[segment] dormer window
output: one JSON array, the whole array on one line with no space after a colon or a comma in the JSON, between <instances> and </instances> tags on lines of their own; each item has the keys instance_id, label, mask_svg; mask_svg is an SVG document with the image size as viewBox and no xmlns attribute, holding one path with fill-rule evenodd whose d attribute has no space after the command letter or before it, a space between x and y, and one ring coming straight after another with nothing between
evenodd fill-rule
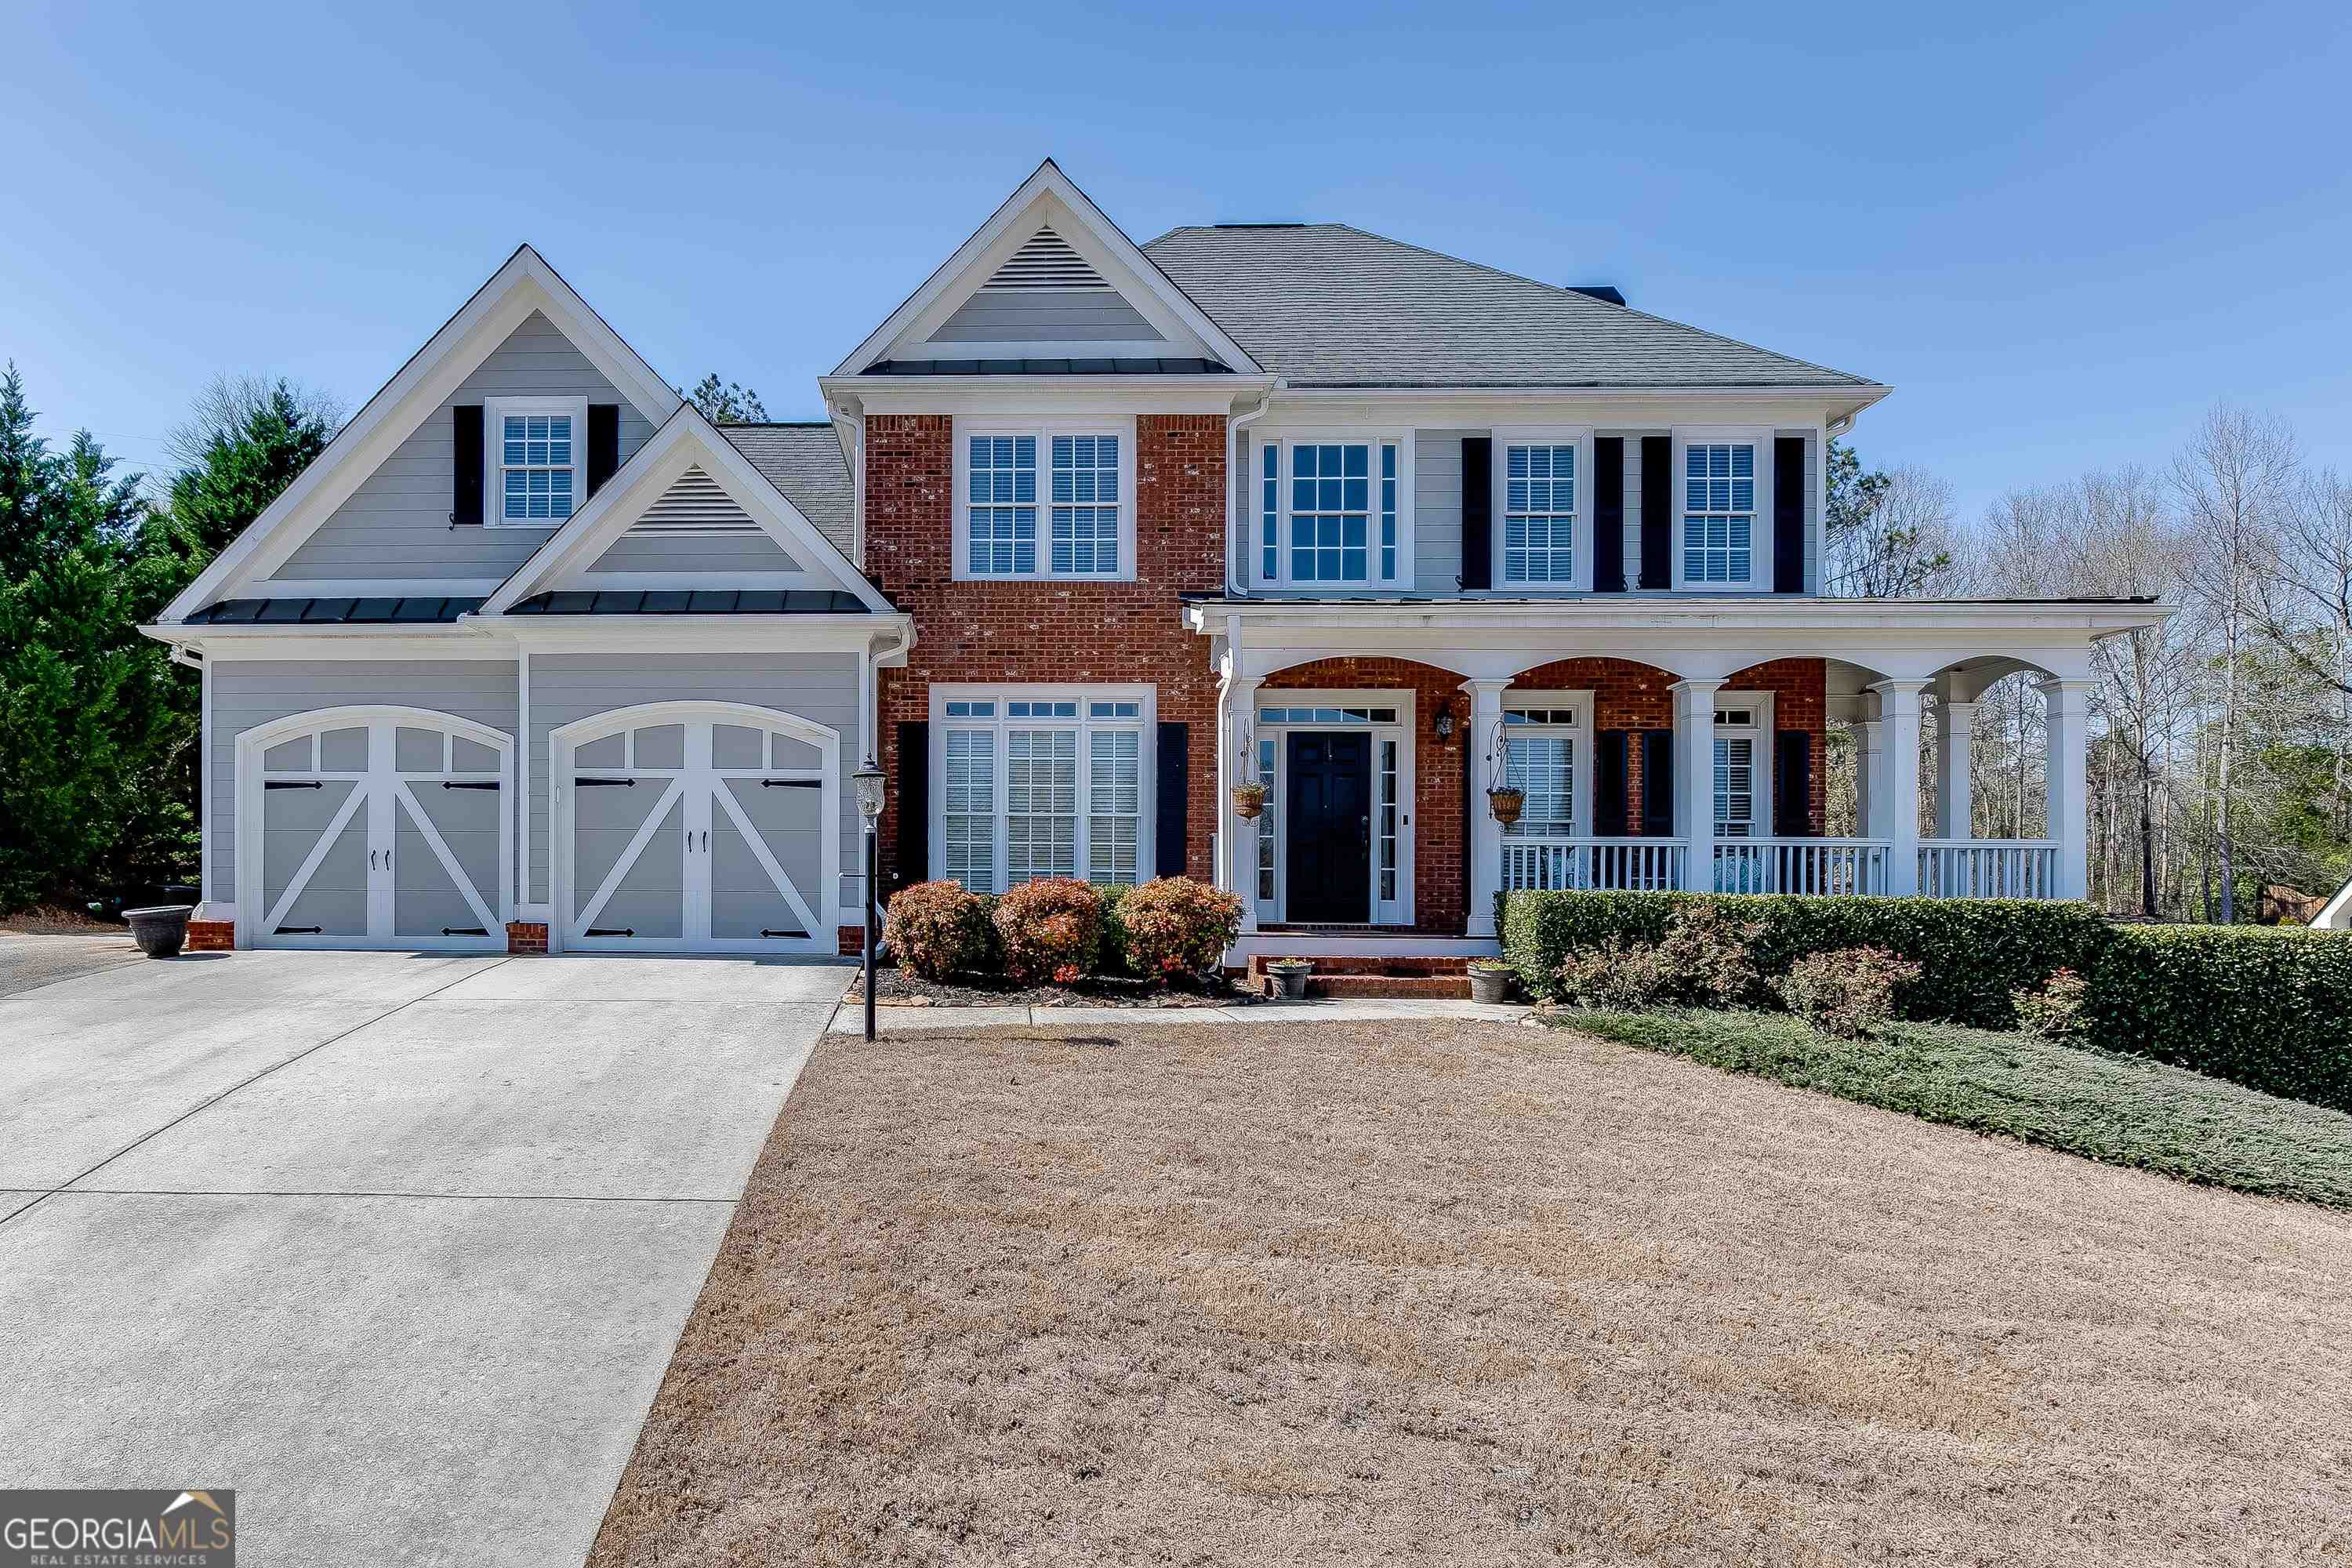
<instances>
[{"instance_id":1,"label":"dormer window","mask_svg":"<svg viewBox=\"0 0 2352 1568\"><path fill-rule=\"evenodd\" d=\"M955 576L960 579L1090 579L1125 581L1133 579L1132 441L1129 428L1054 426L1005 430L978 428L959 421L957 493L961 500L955 547Z\"/></svg>"},{"instance_id":2,"label":"dormer window","mask_svg":"<svg viewBox=\"0 0 2352 1568\"><path fill-rule=\"evenodd\" d=\"M554 529L569 519L585 495L586 399L486 399L485 418L490 438L485 442L486 492L492 500L484 521L493 526Z\"/></svg>"}]
</instances>

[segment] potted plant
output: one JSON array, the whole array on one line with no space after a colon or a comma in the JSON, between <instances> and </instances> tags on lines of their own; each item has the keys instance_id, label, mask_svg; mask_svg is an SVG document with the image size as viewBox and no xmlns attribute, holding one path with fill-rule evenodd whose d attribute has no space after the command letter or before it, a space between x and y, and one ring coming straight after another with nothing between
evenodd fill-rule
<instances>
[{"instance_id":1,"label":"potted plant","mask_svg":"<svg viewBox=\"0 0 2352 1568\"><path fill-rule=\"evenodd\" d=\"M1500 958L1480 958L1467 965L1473 1000L1479 1003L1500 1004L1507 1001L1510 987L1516 973L1512 965Z\"/></svg>"},{"instance_id":2,"label":"potted plant","mask_svg":"<svg viewBox=\"0 0 2352 1568\"><path fill-rule=\"evenodd\" d=\"M1487 794L1493 816L1501 824L1507 826L1517 823L1523 814L1526 797L1524 790L1512 786L1506 785L1490 789Z\"/></svg>"},{"instance_id":3,"label":"potted plant","mask_svg":"<svg viewBox=\"0 0 2352 1568\"><path fill-rule=\"evenodd\" d=\"M1237 814L1244 819L1255 819L1261 815L1266 797L1266 787L1260 782L1248 782L1234 785L1232 792L1233 804Z\"/></svg>"},{"instance_id":4,"label":"potted plant","mask_svg":"<svg viewBox=\"0 0 2352 1568\"><path fill-rule=\"evenodd\" d=\"M170 905L125 910L122 914L141 952L152 959L177 956L184 943L193 905Z\"/></svg>"},{"instance_id":5,"label":"potted plant","mask_svg":"<svg viewBox=\"0 0 2352 1568\"><path fill-rule=\"evenodd\" d=\"M1270 995L1276 999L1297 1000L1305 998L1307 983L1313 967L1311 960L1293 957L1269 959L1263 966L1270 984Z\"/></svg>"}]
</instances>

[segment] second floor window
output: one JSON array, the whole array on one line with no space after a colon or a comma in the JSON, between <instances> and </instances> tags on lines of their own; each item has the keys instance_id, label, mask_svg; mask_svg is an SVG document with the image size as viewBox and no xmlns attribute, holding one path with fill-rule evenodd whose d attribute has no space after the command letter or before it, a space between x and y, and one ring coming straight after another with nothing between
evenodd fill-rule
<instances>
[{"instance_id":1,"label":"second floor window","mask_svg":"<svg viewBox=\"0 0 2352 1568\"><path fill-rule=\"evenodd\" d=\"M1750 442L1692 444L1685 447L1683 574L1686 584L1746 584L1752 579L1756 485L1756 446Z\"/></svg>"},{"instance_id":2,"label":"second floor window","mask_svg":"<svg viewBox=\"0 0 2352 1568\"><path fill-rule=\"evenodd\" d=\"M1404 476L1401 443L1395 440L1269 441L1260 450L1258 577L1264 584L1304 587L1399 583L1404 574L1402 495Z\"/></svg>"},{"instance_id":3,"label":"second floor window","mask_svg":"<svg viewBox=\"0 0 2352 1568\"><path fill-rule=\"evenodd\" d=\"M1507 445L1505 450L1503 576L1506 583L1567 584L1574 583L1577 500L1576 445Z\"/></svg>"},{"instance_id":4,"label":"second floor window","mask_svg":"<svg viewBox=\"0 0 2352 1568\"><path fill-rule=\"evenodd\" d=\"M1128 440L1117 432L1037 432L971 433L961 443L963 510L957 574L961 577L1122 578L1132 575L1132 523L1128 512Z\"/></svg>"}]
</instances>

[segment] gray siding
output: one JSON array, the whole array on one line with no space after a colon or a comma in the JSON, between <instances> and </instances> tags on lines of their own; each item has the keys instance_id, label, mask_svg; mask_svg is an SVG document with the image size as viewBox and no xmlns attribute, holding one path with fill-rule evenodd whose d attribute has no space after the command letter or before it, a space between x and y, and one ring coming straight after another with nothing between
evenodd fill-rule
<instances>
[{"instance_id":1,"label":"gray siding","mask_svg":"<svg viewBox=\"0 0 2352 1568\"><path fill-rule=\"evenodd\" d=\"M765 533L724 536L678 537L632 531L618 538L589 569L590 573L656 573L794 572L803 568Z\"/></svg>"},{"instance_id":2,"label":"gray siding","mask_svg":"<svg viewBox=\"0 0 2352 1568\"><path fill-rule=\"evenodd\" d=\"M238 899L236 884L236 763L237 736L254 726L299 713L359 704L388 704L425 709L474 721L513 736L519 735L517 666L510 660L307 661L222 659L212 667L213 718L208 760L210 793L205 850L212 871L212 897L226 902Z\"/></svg>"},{"instance_id":3,"label":"gray siding","mask_svg":"<svg viewBox=\"0 0 2352 1568\"><path fill-rule=\"evenodd\" d=\"M453 407L502 395L564 395L619 405L619 458L624 464L653 433L647 422L546 317L534 312L352 494L275 574L285 579L358 579L505 578L547 539L549 529L450 527L453 495Z\"/></svg>"},{"instance_id":4,"label":"gray siding","mask_svg":"<svg viewBox=\"0 0 2352 1568\"><path fill-rule=\"evenodd\" d=\"M850 775L856 768L858 749L858 658L853 654L759 653L651 654L541 654L530 660L530 713L527 901L548 900L550 731L591 716L645 703L697 699L736 701L774 709L830 727L840 734L841 873L856 873L860 827Z\"/></svg>"},{"instance_id":5,"label":"gray siding","mask_svg":"<svg viewBox=\"0 0 2352 1568\"><path fill-rule=\"evenodd\" d=\"M932 342L1164 341L1160 333L1118 292L1106 289L984 289L972 295L930 337Z\"/></svg>"},{"instance_id":6,"label":"gray siding","mask_svg":"<svg viewBox=\"0 0 2352 1568\"><path fill-rule=\"evenodd\" d=\"M1463 568L1463 489L1462 443L1465 437L1484 434L1474 430L1419 430L1414 433L1414 592L1444 595L1457 594Z\"/></svg>"}]
</instances>

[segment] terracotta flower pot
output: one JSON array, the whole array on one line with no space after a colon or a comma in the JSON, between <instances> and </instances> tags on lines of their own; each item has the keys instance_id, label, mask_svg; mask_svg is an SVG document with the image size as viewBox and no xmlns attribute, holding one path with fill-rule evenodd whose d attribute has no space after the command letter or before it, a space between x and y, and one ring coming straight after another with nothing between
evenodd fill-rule
<instances>
[{"instance_id":1,"label":"terracotta flower pot","mask_svg":"<svg viewBox=\"0 0 2352 1568\"><path fill-rule=\"evenodd\" d=\"M1516 788L1500 788L1487 791L1491 813L1498 822L1507 826L1517 823L1523 814L1525 804L1525 792Z\"/></svg>"},{"instance_id":2,"label":"terracotta flower pot","mask_svg":"<svg viewBox=\"0 0 2352 1568\"><path fill-rule=\"evenodd\" d=\"M123 910L123 916L140 950L150 958L167 958L179 954L184 944L189 919L193 912L193 905L173 905Z\"/></svg>"}]
</instances>

